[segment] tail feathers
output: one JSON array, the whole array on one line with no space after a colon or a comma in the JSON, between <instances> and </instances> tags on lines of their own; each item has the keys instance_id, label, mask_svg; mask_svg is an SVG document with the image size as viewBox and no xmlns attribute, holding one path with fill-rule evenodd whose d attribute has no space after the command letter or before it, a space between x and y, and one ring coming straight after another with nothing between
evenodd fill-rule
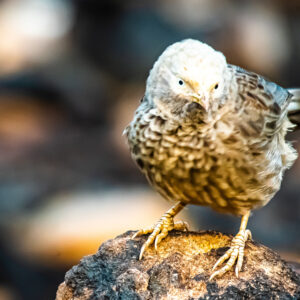
<instances>
[{"instance_id":1,"label":"tail feathers","mask_svg":"<svg viewBox=\"0 0 300 300\"><path fill-rule=\"evenodd\" d=\"M297 88L293 89L289 89L287 90L291 93L292 97L290 104L288 106L288 116L291 122L297 126L297 127L295 128L300 129L300 88Z\"/></svg>"}]
</instances>

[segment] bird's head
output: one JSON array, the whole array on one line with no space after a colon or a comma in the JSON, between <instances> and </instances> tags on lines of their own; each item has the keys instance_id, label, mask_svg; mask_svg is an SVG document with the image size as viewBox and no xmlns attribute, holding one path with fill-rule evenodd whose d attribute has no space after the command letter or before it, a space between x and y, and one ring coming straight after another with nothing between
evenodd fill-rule
<instances>
[{"instance_id":1,"label":"bird's head","mask_svg":"<svg viewBox=\"0 0 300 300\"><path fill-rule=\"evenodd\" d=\"M226 82L228 78L228 73L226 60L223 54L215 50L209 46L197 40L188 39L173 44L164 51L155 63L151 71L147 80L146 95L154 104L157 107L169 117L184 119L198 118L203 119L219 108L224 103L227 87Z\"/></svg>"}]
</instances>

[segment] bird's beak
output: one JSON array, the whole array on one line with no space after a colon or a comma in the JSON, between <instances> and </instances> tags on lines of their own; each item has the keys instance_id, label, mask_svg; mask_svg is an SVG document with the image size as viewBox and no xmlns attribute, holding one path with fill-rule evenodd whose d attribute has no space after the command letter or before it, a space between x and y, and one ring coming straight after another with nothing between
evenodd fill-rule
<instances>
[{"instance_id":1,"label":"bird's beak","mask_svg":"<svg viewBox=\"0 0 300 300\"><path fill-rule=\"evenodd\" d=\"M193 98L195 102L200 104L202 108L204 108L205 111L207 111L209 106L208 98L204 96L205 95L198 93L200 94L194 95L193 94Z\"/></svg>"}]
</instances>

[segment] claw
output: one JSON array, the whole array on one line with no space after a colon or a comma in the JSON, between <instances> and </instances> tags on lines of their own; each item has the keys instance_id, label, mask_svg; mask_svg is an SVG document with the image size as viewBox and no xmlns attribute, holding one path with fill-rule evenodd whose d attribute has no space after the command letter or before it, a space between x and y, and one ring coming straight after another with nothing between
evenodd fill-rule
<instances>
[{"instance_id":1,"label":"claw","mask_svg":"<svg viewBox=\"0 0 300 300\"><path fill-rule=\"evenodd\" d=\"M154 230L154 226L150 226L150 227L143 229L140 230L135 233L131 238L132 239L136 238L138 236L150 233Z\"/></svg>"},{"instance_id":2,"label":"claw","mask_svg":"<svg viewBox=\"0 0 300 300\"><path fill-rule=\"evenodd\" d=\"M245 233L245 241L250 240L252 240L252 234L250 230L248 228Z\"/></svg>"},{"instance_id":3,"label":"claw","mask_svg":"<svg viewBox=\"0 0 300 300\"><path fill-rule=\"evenodd\" d=\"M143 254L146 248L148 248L154 241L154 247L157 252L158 249L158 245L161 241L163 239L168 235L168 232L174 229L179 230L187 230L187 224L183 222L178 222L174 223L172 218L168 218L164 219L162 218L157 224L157 225L152 227L152 232L145 243L142 246L139 258L141 260L143 256ZM136 236L149 233L149 231L147 230L141 230L134 235Z\"/></svg>"},{"instance_id":4,"label":"claw","mask_svg":"<svg viewBox=\"0 0 300 300\"><path fill-rule=\"evenodd\" d=\"M154 241L154 247L156 251L158 249L158 245L162 239L164 239L168 234L168 232L174 229L181 230L188 230L188 224L185 222L178 222L174 223L173 219L176 214L183 209L186 204L179 202L174 205L171 209L166 212L158 222L156 225L138 231L132 236L132 240L133 239L138 236L145 234L151 233L142 247L140 252L139 259L140 260L142 259L145 249L151 245Z\"/></svg>"},{"instance_id":5,"label":"claw","mask_svg":"<svg viewBox=\"0 0 300 300\"><path fill-rule=\"evenodd\" d=\"M231 246L229 250L227 250L225 254L220 258L218 260L215 264L212 270L213 271L220 265L227 260L228 260L224 267L215 272L211 275L209 280L212 280L214 277L223 275L225 273L233 267L237 260L237 263L235 269L235 274L237 278L242 267L244 255L244 251L245 243L247 240L252 238L252 234L251 234L250 230L246 230L246 226L250 215L250 210L242 217L240 229L238 233L232 240Z\"/></svg>"},{"instance_id":6,"label":"claw","mask_svg":"<svg viewBox=\"0 0 300 300\"><path fill-rule=\"evenodd\" d=\"M235 271L236 275L237 278L238 276L239 270L240 272L242 267L244 255L244 246L242 247L240 247L239 250L237 263ZM244 237L247 238L247 235Z\"/></svg>"},{"instance_id":7,"label":"claw","mask_svg":"<svg viewBox=\"0 0 300 300\"><path fill-rule=\"evenodd\" d=\"M131 238L131 239L135 239L138 235L139 236L140 231L137 231L136 234L135 232Z\"/></svg>"},{"instance_id":8,"label":"claw","mask_svg":"<svg viewBox=\"0 0 300 300\"><path fill-rule=\"evenodd\" d=\"M226 250L226 253L220 258L218 260L213 267L212 270L213 271L221 264L230 257L231 254L233 250L231 247L227 252Z\"/></svg>"},{"instance_id":9,"label":"claw","mask_svg":"<svg viewBox=\"0 0 300 300\"><path fill-rule=\"evenodd\" d=\"M181 221L179 221L175 223L174 226L174 230L179 230L188 231L189 229L189 224L187 222Z\"/></svg>"},{"instance_id":10,"label":"claw","mask_svg":"<svg viewBox=\"0 0 300 300\"><path fill-rule=\"evenodd\" d=\"M248 237L251 236L251 232L248 230L244 232L240 232L233 238L231 247L215 264L212 270L214 271L221 264L228 259L229 259L225 265L225 266L211 275L209 280L212 280L214 277L223 275L225 273L232 268L237 260L237 264L235 269L235 273L236 277L238 277L242 267L244 255L244 251L245 243Z\"/></svg>"},{"instance_id":11,"label":"claw","mask_svg":"<svg viewBox=\"0 0 300 300\"><path fill-rule=\"evenodd\" d=\"M237 278L239 277L240 267L239 269L236 265L235 270L235 274Z\"/></svg>"},{"instance_id":12,"label":"claw","mask_svg":"<svg viewBox=\"0 0 300 300\"><path fill-rule=\"evenodd\" d=\"M146 247L146 243L144 244L143 245L140 252L139 259L140 261L142 259L143 255L144 252Z\"/></svg>"},{"instance_id":13,"label":"claw","mask_svg":"<svg viewBox=\"0 0 300 300\"><path fill-rule=\"evenodd\" d=\"M154 246L156 251L159 249L157 248L159 243L160 243L160 241L168 235L168 231L170 231L166 228L162 228L164 229L156 236Z\"/></svg>"}]
</instances>

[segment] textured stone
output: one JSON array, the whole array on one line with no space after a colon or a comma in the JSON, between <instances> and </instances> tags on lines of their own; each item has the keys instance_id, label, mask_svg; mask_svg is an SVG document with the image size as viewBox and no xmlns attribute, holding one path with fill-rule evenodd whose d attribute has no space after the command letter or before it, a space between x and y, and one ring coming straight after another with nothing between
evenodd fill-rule
<instances>
[{"instance_id":1,"label":"textured stone","mask_svg":"<svg viewBox=\"0 0 300 300\"><path fill-rule=\"evenodd\" d=\"M145 252L143 260L139 261L138 257L141 246L146 241L146 236L131 239L133 232L129 231L117 237L102 244L97 253L83 258L80 263L66 273L65 280L59 287L56 300L107 299L300 299L300 276L284 261L274 252L268 248L253 241L246 242L245 251L245 261L239 279L231 271L212 281L208 281L212 267L218 258L227 250L231 240L230 236L216 232L186 232L172 231L159 245L158 254L152 246Z\"/></svg>"}]
</instances>

